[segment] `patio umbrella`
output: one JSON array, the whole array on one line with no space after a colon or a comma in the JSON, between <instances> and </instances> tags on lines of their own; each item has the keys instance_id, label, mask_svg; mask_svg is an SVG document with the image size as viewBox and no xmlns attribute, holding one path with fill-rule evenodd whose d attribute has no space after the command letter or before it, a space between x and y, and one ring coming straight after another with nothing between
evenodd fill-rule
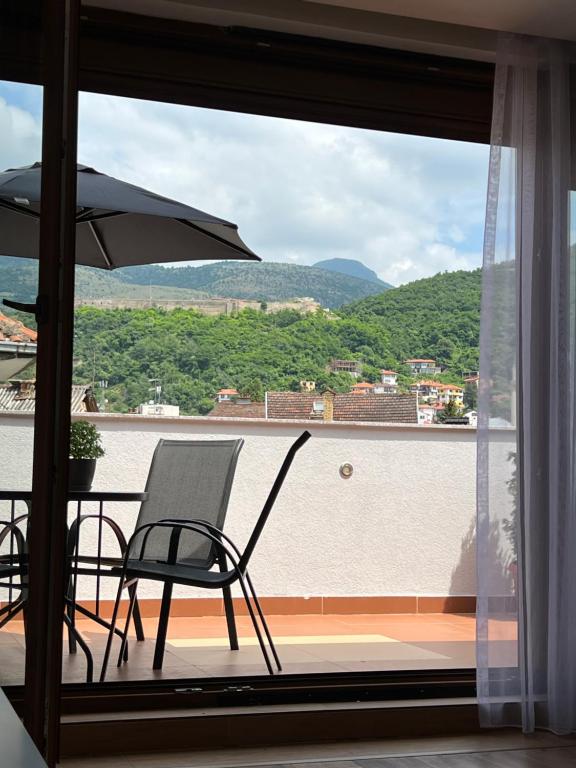
<instances>
[{"instance_id":1,"label":"patio umbrella","mask_svg":"<svg viewBox=\"0 0 576 768\"><path fill-rule=\"evenodd\" d=\"M101 173L90 167L77 165L76 263L105 269L163 262L234 259L261 261L241 240L235 224ZM38 259L41 183L41 162L29 166L0 172L0 254Z\"/></svg>"}]
</instances>

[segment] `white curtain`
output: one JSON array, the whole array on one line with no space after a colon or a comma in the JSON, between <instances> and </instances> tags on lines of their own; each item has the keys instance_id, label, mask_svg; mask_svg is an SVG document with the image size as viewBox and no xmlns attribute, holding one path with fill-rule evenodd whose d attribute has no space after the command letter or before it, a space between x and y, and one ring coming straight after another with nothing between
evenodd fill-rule
<instances>
[{"instance_id":1,"label":"white curtain","mask_svg":"<svg viewBox=\"0 0 576 768\"><path fill-rule=\"evenodd\" d=\"M478 692L481 722L487 726L521 725L526 732L542 726L562 735L576 730L576 508L575 255L571 216L574 205L574 94L576 50L572 45L556 41L507 35L501 37L497 59L484 252L484 276L481 321L481 357L478 444L478 636L477 640Z\"/></svg>"}]
</instances>

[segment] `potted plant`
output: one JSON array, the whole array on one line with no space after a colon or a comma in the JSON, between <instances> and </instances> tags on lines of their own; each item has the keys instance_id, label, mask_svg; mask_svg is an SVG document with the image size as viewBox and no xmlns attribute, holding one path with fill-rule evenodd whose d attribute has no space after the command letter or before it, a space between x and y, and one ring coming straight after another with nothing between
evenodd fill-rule
<instances>
[{"instance_id":1,"label":"potted plant","mask_svg":"<svg viewBox=\"0 0 576 768\"><path fill-rule=\"evenodd\" d=\"M510 517L502 520L502 526L510 544L510 561L508 565L508 570L512 578L514 589L515 589L517 581L518 553L517 530L518 475L517 468L517 457L516 452L509 452L508 459L511 463L513 467L510 477L506 482L509 492L513 499L513 503Z\"/></svg>"},{"instance_id":2,"label":"potted plant","mask_svg":"<svg viewBox=\"0 0 576 768\"><path fill-rule=\"evenodd\" d=\"M104 455L104 450L101 444L101 437L95 425L85 420L73 421L70 429L69 468L69 487L71 491L90 491L96 467L96 460Z\"/></svg>"}]
</instances>

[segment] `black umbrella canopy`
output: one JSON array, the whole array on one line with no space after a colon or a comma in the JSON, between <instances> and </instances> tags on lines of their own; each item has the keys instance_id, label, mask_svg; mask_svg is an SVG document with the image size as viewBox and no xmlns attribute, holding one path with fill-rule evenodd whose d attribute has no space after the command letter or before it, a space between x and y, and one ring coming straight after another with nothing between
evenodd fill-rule
<instances>
[{"instance_id":1,"label":"black umbrella canopy","mask_svg":"<svg viewBox=\"0 0 576 768\"><path fill-rule=\"evenodd\" d=\"M101 173L89 167L77 165L76 260L78 264L107 269L145 264L200 260L220 260L233 259L261 261L241 240L236 225L201 211ZM0 254L38 259L41 176L41 163L0 172Z\"/></svg>"}]
</instances>

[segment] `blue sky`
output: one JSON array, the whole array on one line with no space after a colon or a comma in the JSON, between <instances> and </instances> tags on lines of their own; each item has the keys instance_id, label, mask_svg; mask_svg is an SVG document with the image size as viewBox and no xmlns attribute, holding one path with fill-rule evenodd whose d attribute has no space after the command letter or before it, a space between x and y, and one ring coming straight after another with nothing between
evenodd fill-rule
<instances>
[{"instance_id":1,"label":"blue sky","mask_svg":"<svg viewBox=\"0 0 576 768\"><path fill-rule=\"evenodd\" d=\"M481 261L488 155L486 146L148 102L91 94L81 94L79 128L79 162L238 223L243 240L265 260L307 264L331 257L358 258L388 282L399 284L447 270L475 268ZM0 82L0 168L26 164L40 158L41 128L41 91L39 87Z\"/></svg>"}]
</instances>

